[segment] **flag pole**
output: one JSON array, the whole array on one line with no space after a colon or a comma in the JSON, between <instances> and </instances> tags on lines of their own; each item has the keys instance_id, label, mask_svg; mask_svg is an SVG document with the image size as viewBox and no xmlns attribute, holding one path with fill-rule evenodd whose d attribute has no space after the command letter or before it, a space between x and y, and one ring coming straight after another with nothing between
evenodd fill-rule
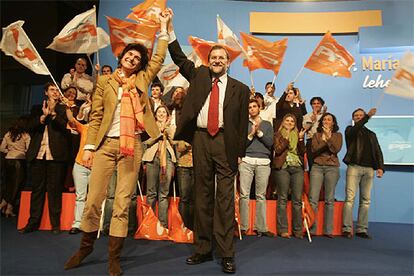
<instances>
[{"instance_id":1,"label":"flag pole","mask_svg":"<svg viewBox=\"0 0 414 276\"><path fill-rule=\"evenodd\" d=\"M250 75L251 83L251 85L254 89L254 84L252 72L253 71L249 71Z\"/></svg>"},{"instance_id":2,"label":"flag pole","mask_svg":"<svg viewBox=\"0 0 414 276\"><path fill-rule=\"evenodd\" d=\"M273 87L276 79L276 75L274 75L271 86Z\"/></svg>"},{"instance_id":3,"label":"flag pole","mask_svg":"<svg viewBox=\"0 0 414 276\"><path fill-rule=\"evenodd\" d=\"M46 64L43 60L42 58L35 47L34 46L30 39L24 31L22 34L22 35L26 36L27 39L30 44L34 50L36 54L47 70L48 73L58 90L61 96L64 97L64 96L61 90L59 85L57 83L50 71Z\"/></svg>"},{"instance_id":4,"label":"flag pole","mask_svg":"<svg viewBox=\"0 0 414 276\"><path fill-rule=\"evenodd\" d=\"M385 93L383 90L382 93L376 103L375 108L377 108L378 110L378 108L382 102L382 101L384 97Z\"/></svg>"},{"instance_id":5,"label":"flag pole","mask_svg":"<svg viewBox=\"0 0 414 276\"><path fill-rule=\"evenodd\" d=\"M304 68L304 66L301 67L301 68L292 82L296 82L297 79L302 72Z\"/></svg>"},{"instance_id":6,"label":"flag pole","mask_svg":"<svg viewBox=\"0 0 414 276\"><path fill-rule=\"evenodd\" d=\"M137 184L139 190L141 201L144 201L142 192L139 180L138 179Z\"/></svg>"}]
</instances>

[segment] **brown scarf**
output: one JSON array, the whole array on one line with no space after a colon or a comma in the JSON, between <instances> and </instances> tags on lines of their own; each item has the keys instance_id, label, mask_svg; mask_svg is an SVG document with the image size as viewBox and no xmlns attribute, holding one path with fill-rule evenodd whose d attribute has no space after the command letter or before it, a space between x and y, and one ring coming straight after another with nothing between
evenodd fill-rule
<instances>
[{"instance_id":1,"label":"brown scarf","mask_svg":"<svg viewBox=\"0 0 414 276\"><path fill-rule=\"evenodd\" d=\"M143 109L140 103L140 97L137 90L135 86L136 75L132 74L129 78L124 77L122 73L120 68L115 70L113 75L115 79L119 84L122 88L121 104L120 115L120 153L126 156L134 156L135 132L144 130Z\"/></svg>"}]
</instances>

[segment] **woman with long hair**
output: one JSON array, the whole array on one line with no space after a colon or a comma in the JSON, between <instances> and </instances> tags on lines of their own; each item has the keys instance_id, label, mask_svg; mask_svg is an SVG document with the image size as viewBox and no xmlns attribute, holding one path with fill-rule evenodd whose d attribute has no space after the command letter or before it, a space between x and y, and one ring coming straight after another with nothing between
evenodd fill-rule
<instances>
[{"instance_id":1,"label":"woman with long hair","mask_svg":"<svg viewBox=\"0 0 414 276\"><path fill-rule=\"evenodd\" d=\"M155 115L156 123L160 132L160 136L156 138L150 138L145 143L148 147L144 153L143 157L144 167L146 168L147 188L147 202L153 209L155 212L155 203L158 199L158 217L163 227L168 228L168 196L171 180L173 176L176 159L173 147L173 130L169 123L169 112L167 106L161 105L156 108Z\"/></svg>"},{"instance_id":2,"label":"woman with long hair","mask_svg":"<svg viewBox=\"0 0 414 276\"><path fill-rule=\"evenodd\" d=\"M316 215L318 212L318 206L320 191L323 184L324 188L324 196L325 200L324 217L324 227L323 232L326 237L333 238L332 234L333 226L334 202L335 190L339 177L339 167L340 165L337 154L341 150L342 144L342 134L338 132L339 129L336 118L332 113L324 113L319 121L319 124L317 128L317 133L313 135L312 142L312 153L314 158L314 162L310 174L310 188L309 197L310 203ZM316 222L311 229L314 234L316 230Z\"/></svg>"},{"instance_id":3,"label":"woman with long hair","mask_svg":"<svg viewBox=\"0 0 414 276\"><path fill-rule=\"evenodd\" d=\"M288 231L288 226L286 210L289 189L291 189L292 199L292 224L294 238L303 238L302 229L302 209L303 173L303 162L305 147L303 139L305 130L298 131L296 117L292 114L286 114L283 118L279 127L274 136L274 156L272 166L274 170L274 180L277 186L278 195L277 206L277 229L278 235L284 238L290 238Z\"/></svg>"},{"instance_id":4,"label":"woman with long hair","mask_svg":"<svg viewBox=\"0 0 414 276\"><path fill-rule=\"evenodd\" d=\"M0 151L6 154L5 159L5 186L4 193L1 200L0 207L1 211L5 214L6 217L10 217L15 216L14 209L16 206L19 192L23 188L26 175L26 155L30 142L30 137L26 129L27 121L26 117L19 117L8 130L1 142Z\"/></svg>"}]
</instances>

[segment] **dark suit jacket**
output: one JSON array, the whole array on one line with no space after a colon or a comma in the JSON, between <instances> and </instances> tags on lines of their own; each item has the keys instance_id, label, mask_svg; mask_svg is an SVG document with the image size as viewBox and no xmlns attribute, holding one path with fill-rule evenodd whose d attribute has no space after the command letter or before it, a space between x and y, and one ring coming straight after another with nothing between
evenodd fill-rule
<instances>
[{"instance_id":1,"label":"dark suit jacket","mask_svg":"<svg viewBox=\"0 0 414 276\"><path fill-rule=\"evenodd\" d=\"M197 127L196 123L197 117L211 90L212 86L212 78L209 68L205 66L195 67L194 63L188 59L182 51L177 39L167 47L174 62L180 69L180 73L188 80L190 84L177 127L174 140L184 140L191 143L193 138L194 133ZM225 146L228 162L233 170L237 170L237 157L241 157L245 156L248 119L248 104L250 92L248 87L242 83L228 76L228 79L223 107L224 133Z\"/></svg>"},{"instance_id":2,"label":"dark suit jacket","mask_svg":"<svg viewBox=\"0 0 414 276\"><path fill-rule=\"evenodd\" d=\"M56 114L56 118L52 120L50 116L46 117L45 124L40 124L40 116L43 114L41 105L36 105L32 107L31 114L31 118L29 125L31 140L26 156L26 160L30 162L37 158L46 125L48 126L49 144L50 149L54 160L57 161L67 162L70 156L68 141L69 141L70 133L67 128L67 119L65 106L57 104L55 110Z\"/></svg>"}]
</instances>

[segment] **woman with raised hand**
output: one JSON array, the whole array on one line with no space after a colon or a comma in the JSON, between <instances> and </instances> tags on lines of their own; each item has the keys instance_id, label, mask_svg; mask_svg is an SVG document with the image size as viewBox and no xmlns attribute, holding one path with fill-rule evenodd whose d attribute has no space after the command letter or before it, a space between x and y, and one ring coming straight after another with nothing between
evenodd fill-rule
<instances>
[{"instance_id":1,"label":"woman with raised hand","mask_svg":"<svg viewBox=\"0 0 414 276\"><path fill-rule=\"evenodd\" d=\"M64 268L69 269L79 266L83 259L91 253L100 227L101 207L106 197L107 188L114 170L117 169L117 184L109 233L109 275L121 275L120 258L123 243L128 231L128 213L132 194L134 193L141 161L142 151L141 134L145 131L151 137L159 137L159 131L149 107L148 87L159 71L164 61L168 44L167 24L173 14L167 9L160 14L161 30L158 39L157 48L153 56L149 61L148 50L143 44L128 44L118 57L118 67L112 75L99 77L94 95L90 117L88 134L83 157L86 167L92 163L88 195L81 223L81 229L83 233L79 250L66 262Z\"/></svg>"}]
</instances>

